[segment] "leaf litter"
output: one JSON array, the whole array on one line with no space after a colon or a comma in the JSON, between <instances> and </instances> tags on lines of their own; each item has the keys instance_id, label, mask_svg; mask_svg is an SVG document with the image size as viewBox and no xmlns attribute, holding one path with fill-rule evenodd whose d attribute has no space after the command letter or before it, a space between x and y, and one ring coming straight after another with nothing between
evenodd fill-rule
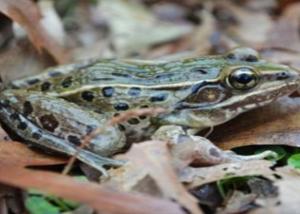
<instances>
[{"instance_id":1,"label":"leaf litter","mask_svg":"<svg viewBox=\"0 0 300 214\"><path fill-rule=\"evenodd\" d=\"M219 147L206 140L201 144L182 138L184 145L163 141L156 139L132 145L129 151L114 157L128 162L122 167L108 170L110 177L104 178L94 172L94 182L79 182L70 177L82 172L74 166L68 176L59 174L60 170L54 169L31 169L27 166L60 165L68 162L66 158L33 150L15 141L7 141L6 133L1 134L0 153L0 183L24 189L37 188L50 194L80 202L100 212L111 213L185 213L185 209L191 213L207 213L206 210L216 213L231 213L235 212L264 213L268 212L295 213L299 205L299 199L296 188L299 182L299 172L291 167L298 165L299 129L299 94L294 94L294 98L285 98L273 104L240 116L234 120L215 128L209 139ZM7 25L14 35L6 45L2 44L1 65L7 64L0 77L6 77L11 69L15 69L16 77L9 77L6 81L29 74L26 70L32 71L58 63L64 63L78 59L96 57L156 58L173 59L183 57L223 52L229 48L236 46L250 46L258 49L264 57L276 62L299 66L299 45L298 18L299 4L292 1L255 0L251 1L171 1L87 1L79 3L64 1L66 7L42 0L37 3L29 0L15 1L2 0L0 4L0 11L12 20L14 27ZM225 152L230 148L239 153L241 148L260 145L281 145L286 151L279 161L256 160L240 161L235 154ZM148 112L131 111L110 122L117 123L142 114L153 114L153 109ZM10 188L0 199L6 210L22 210L22 206L9 204L4 196L13 192ZM278 188L278 192L272 196L263 196L262 190L271 191ZM27 61L32 66L22 70L17 66ZM220 200L216 203L209 197L202 197L210 191L214 192L210 195ZM86 168L86 178L92 178L93 169ZM232 185L222 196L222 186L228 183ZM5 63L8 58L19 59L19 63ZM30 42L24 36L20 36L20 28L25 30ZM31 45L38 51L26 55ZM212 148L220 155L219 159L209 152ZM177 11L177 16L170 17L171 11ZM46 51L54 60L43 54L41 50ZM10 47L17 47L21 54L11 51L16 49ZM12 36L6 29L6 37ZM70 161L70 166L77 163ZM237 187L243 183L244 188ZM284 166L289 163L290 167Z\"/></svg>"}]
</instances>

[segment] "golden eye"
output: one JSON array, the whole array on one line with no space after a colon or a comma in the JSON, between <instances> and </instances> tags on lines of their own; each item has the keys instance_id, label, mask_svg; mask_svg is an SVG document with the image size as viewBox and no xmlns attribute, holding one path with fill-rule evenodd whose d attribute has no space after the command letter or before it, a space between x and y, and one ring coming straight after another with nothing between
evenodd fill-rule
<instances>
[{"instance_id":1,"label":"golden eye","mask_svg":"<svg viewBox=\"0 0 300 214\"><path fill-rule=\"evenodd\" d=\"M238 68L232 71L228 77L227 79L227 83L233 88L239 90L246 90L250 89L254 87L258 84L258 80L259 80L257 73L251 69L246 67L242 68Z\"/></svg>"}]
</instances>

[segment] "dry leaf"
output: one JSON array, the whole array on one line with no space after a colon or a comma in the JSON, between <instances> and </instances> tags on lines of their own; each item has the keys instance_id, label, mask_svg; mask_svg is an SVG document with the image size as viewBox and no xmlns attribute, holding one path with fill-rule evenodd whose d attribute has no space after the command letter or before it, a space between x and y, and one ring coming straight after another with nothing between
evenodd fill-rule
<instances>
[{"instance_id":1,"label":"dry leaf","mask_svg":"<svg viewBox=\"0 0 300 214\"><path fill-rule=\"evenodd\" d=\"M247 211L252 207L248 206L255 201L256 195L254 194L246 194L240 191L236 190L235 190L230 197L226 203L225 207L224 207L217 209L217 214L232 213L243 213Z\"/></svg>"},{"instance_id":2,"label":"dry leaf","mask_svg":"<svg viewBox=\"0 0 300 214\"><path fill-rule=\"evenodd\" d=\"M111 172L111 180L106 183L109 186L127 191L138 190L137 186L142 187L144 191L147 187L146 184L153 184L159 192L155 194L162 194L164 197L173 199L179 203L193 214L201 213L197 205L196 199L190 195L180 182L177 177L173 167L169 149L166 142L160 141L148 141L141 144L134 144L130 150L125 154L119 156L119 158L124 159L129 161L129 163L123 167ZM140 183L144 182L144 184Z\"/></svg>"},{"instance_id":3,"label":"dry leaf","mask_svg":"<svg viewBox=\"0 0 300 214\"><path fill-rule=\"evenodd\" d=\"M68 199L84 203L92 207L100 212L115 214L132 214L169 213L183 214L183 212L178 205L170 201L155 198L139 194L132 194L109 191L99 186L98 184L89 182L80 182L70 177L54 173L46 172L44 171L32 170L16 167L10 164L0 163L0 182L9 185L21 188L23 189L34 188Z\"/></svg>"},{"instance_id":4,"label":"dry leaf","mask_svg":"<svg viewBox=\"0 0 300 214\"><path fill-rule=\"evenodd\" d=\"M280 179L278 179L274 183L279 189L278 203L277 203L275 207L274 204L267 205L264 207L254 210L249 213L253 214L257 214L272 213L276 214L278 213L291 214L298 213L299 211L300 198L299 194L300 190L300 171L286 166L284 167L276 168L275 173L280 176Z\"/></svg>"},{"instance_id":5,"label":"dry leaf","mask_svg":"<svg viewBox=\"0 0 300 214\"><path fill-rule=\"evenodd\" d=\"M108 21L112 34L111 34L113 42L119 56L129 56L133 53L139 53L154 45L177 39L191 32L192 29L190 25L184 24L175 24L171 22L165 22L158 19L142 4L137 1L132 1L116 0L112 1L108 0L102 0L99 6L99 11L105 18Z\"/></svg>"},{"instance_id":6,"label":"dry leaf","mask_svg":"<svg viewBox=\"0 0 300 214\"><path fill-rule=\"evenodd\" d=\"M218 6L223 8L223 10L228 12L236 19L237 23L236 25L229 24L227 31L233 38L237 36L239 38L236 38L240 44L252 46L258 46L266 40L268 31L272 28L272 22L270 16L264 12L247 10L241 7L239 7L229 1L221 1L217 3Z\"/></svg>"},{"instance_id":7,"label":"dry leaf","mask_svg":"<svg viewBox=\"0 0 300 214\"><path fill-rule=\"evenodd\" d=\"M231 121L216 128L211 138L213 142L217 143L218 146L226 150L238 147L252 145L283 145L300 147L300 99L298 98L292 99L287 97L282 99L281 99L276 102L269 105L244 114Z\"/></svg>"},{"instance_id":8,"label":"dry leaf","mask_svg":"<svg viewBox=\"0 0 300 214\"><path fill-rule=\"evenodd\" d=\"M36 48L41 51L43 49L47 50L53 57L57 62L62 63L68 62L68 57L65 51L47 32L41 22L42 18L40 11L36 4L29 0L0 0L0 11L24 28L28 34L28 36L31 41Z\"/></svg>"},{"instance_id":9,"label":"dry leaf","mask_svg":"<svg viewBox=\"0 0 300 214\"><path fill-rule=\"evenodd\" d=\"M299 22L300 14L299 16L300 8L300 3L296 3L298 4L292 4L291 6L287 7L281 17L274 25L268 34L264 47L280 48L292 50L299 52L300 52L300 47L299 26Z\"/></svg>"},{"instance_id":10,"label":"dry leaf","mask_svg":"<svg viewBox=\"0 0 300 214\"><path fill-rule=\"evenodd\" d=\"M287 213L285 214L292 213L290 214L299 212L300 196L299 194L300 190L300 174L299 170L293 169L289 167L281 167L283 168L278 168L276 169L276 173L280 175L283 178L274 183L277 185L279 189L279 198L280 204L278 208L279 213Z\"/></svg>"},{"instance_id":11,"label":"dry leaf","mask_svg":"<svg viewBox=\"0 0 300 214\"><path fill-rule=\"evenodd\" d=\"M62 164L67 162L67 159L63 158L60 158L54 155L47 155L40 152L36 152L31 149L30 149L25 145L21 143L12 141L4 141L0 142L0 162L4 162L12 165L20 167L29 166L38 166Z\"/></svg>"},{"instance_id":12,"label":"dry leaf","mask_svg":"<svg viewBox=\"0 0 300 214\"><path fill-rule=\"evenodd\" d=\"M267 49L262 49L261 54L264 59L271 61L275 63L281 64L285 64L290 66L299 70L300 66L300 63L299 59L300 57L300 53L294 51L283 49L279 49L273 48L269 49L267 46Z\"/></svg>"}]
</instances>

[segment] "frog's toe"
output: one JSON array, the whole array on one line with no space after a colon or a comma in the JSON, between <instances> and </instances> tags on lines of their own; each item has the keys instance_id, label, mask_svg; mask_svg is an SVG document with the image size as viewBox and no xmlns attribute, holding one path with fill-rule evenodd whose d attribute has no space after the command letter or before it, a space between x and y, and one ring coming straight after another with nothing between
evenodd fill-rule
<instances>
[{"instance_id":1,"label":"frog's toe","mask_svg":"<svg viewBox=\"0 0 300 214\"><path fill-rule=\"evenodd\" d=\"M276 152L269 150L268 150L261 153L252 155L238 155L232 152L231 153L227 153L228 157L229 157L228 160L239 161L243 161L258 160L267 159L269 158L275 160L277 157L278 159L278 154Z\"/></svg>"}]
</instances>

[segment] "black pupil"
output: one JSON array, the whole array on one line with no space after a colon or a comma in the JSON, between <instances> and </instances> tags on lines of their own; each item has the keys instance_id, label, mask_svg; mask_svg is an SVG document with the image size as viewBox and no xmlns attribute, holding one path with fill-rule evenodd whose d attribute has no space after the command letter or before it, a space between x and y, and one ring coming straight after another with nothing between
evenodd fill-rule
<instances>
[{"instance_id":1,"label":"black pupil","mask_svg":"<svg viewBox=\"0 0 300 214\"><path fill-rule=\"evenodd\" d=\"M237 72L237 73L233 75L235 76L233 76L236 82L237 81L239 83L243 84L247 84L253 80L254 79L253 75L249 74L250 73Z\"/></svg>"},{"instance_id":2,"label":"black pupil","mask_svg":"<svg viewBox=\"0 0 300 214\"><path fill-rule=\"evenodd\" d=\"M237 81L240 83L246 84L252 81L253 79L254 78L250 75L246 73L241 73L243 74L239 74L237 77Z\"/></svg>"}]
</instances>

